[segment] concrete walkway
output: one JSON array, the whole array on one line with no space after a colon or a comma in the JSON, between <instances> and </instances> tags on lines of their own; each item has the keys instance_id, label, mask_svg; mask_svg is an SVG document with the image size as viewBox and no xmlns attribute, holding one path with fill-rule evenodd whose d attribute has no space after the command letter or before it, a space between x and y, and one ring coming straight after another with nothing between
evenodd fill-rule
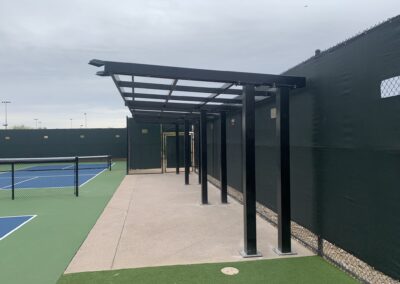
<instances>
[{"instance_id":1,"label":"concrete walkway","mask_svg":"<svg viewBox=\"0 0 400 284\"><path fill-rule=\"evenodd\" d=\"M146 175L130 175L125 178L70 264L65 273L106 270L139 267L212 262L239 261L244 260L239 253L243 246L243 206L229 197L229 205L220 204L220 190L209 184L209 197L210 205L200 205L200 187L197 183L197 175L191 174L191 185L185 187L183 174L148 174ZM258 247L264 258L275 258L282 257L275 254L273 250L277 243L277 230L263 219L257 217L257 223ZM292 241L294 251L300 256L313 255L310 251L295 241Z\"/></svg>"}]
</instances>

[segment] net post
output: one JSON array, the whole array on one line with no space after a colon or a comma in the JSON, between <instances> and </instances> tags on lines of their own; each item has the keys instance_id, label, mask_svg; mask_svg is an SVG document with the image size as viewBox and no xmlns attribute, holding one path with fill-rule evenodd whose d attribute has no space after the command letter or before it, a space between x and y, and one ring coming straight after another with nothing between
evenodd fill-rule
<instances>
[{"instance_id":1,"label":"net post","mask_svg":"<svg viewBox=\"0 0 400 284\"><path fill-rule=\"evenodd\" d=\"M126 175L129 175L130 165L130 145L129 124L130 126L128 115L126 118Z\"/></svg>"},{"instance_id":2,"label":"net post","mask_svg":"<svg viewBox=\"0 0 400 284\"><path fill-rule=\"evenodd\" d=\"M112 169L112 157L110 154L108 157L108 166L110 172Z\"/></svg>"},{"instance_id":3,"label":"net post","mask_svg":"<svg viewBox=\"0 0 400 284\"><path fill-rule=\"evenodd\" d=\"M15 163L11 163L12 177L12 200L16 199L15 198Z\"/></svg>"},{"instance_id":4,"label":"net post","mask_svg":"<svg viewBox=\"0 0 400 284\"><path fill-rule=\"evenodd\" d=\"M75 172L75 196L78 197L79 195L79 176L78 172L79 166L79 158L77 157L75 157L75 170L74 168Z\"/></svg>"}]
</instances>

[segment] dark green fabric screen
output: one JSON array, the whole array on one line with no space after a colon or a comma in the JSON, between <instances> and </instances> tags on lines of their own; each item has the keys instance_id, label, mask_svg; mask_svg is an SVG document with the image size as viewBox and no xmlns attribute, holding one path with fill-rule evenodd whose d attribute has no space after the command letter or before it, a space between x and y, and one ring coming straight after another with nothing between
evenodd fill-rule
<instances>
[{"instance_id":1,"label":"dark green fabric screen","mask_svg":"<svg viewBox=\"0 0 400 284\"><path fill-rule=\"evenodd\" d=\"M130 169L152 169L161 168L161 125L157 124L136 123L133 119L129 119L130 143Z\"/></svg>"},{"instance_id":2,"label":"dark green fabric screen","mask_svg":"<svg viewBox=\"0 0 400 284\"><path fill-rule=\"evenodd\" d=\"M394 278L400 279L400 96L381 98L380 81L400 75L400 16L304 62L288 71L284 75L306 76L308 87L291 92L290 107L292 210L293 220ZM277 144L275 137L275 121L270 115L275 102L271 100L256 108L256 180L258 201L276 211ZM227 119L228 184L241 191L241 114L230 114ZM209 175L219 178L218 150L219 146L218 119L209 123L208 135Z\"/></svg>"},{"instance_id":3,"label":"dark green fabric screen","mask_svg":"<svg viewBox=\"0 0 400 284\"><path fill-rule=\"evenodd\" d=\"M112 128L110 129L46 129L24 130L0 130L0 158L44 157L63 156L107 155L111 155L116 158L126 158L126 129L118 128Z\"/></svg>"}]
</instances>

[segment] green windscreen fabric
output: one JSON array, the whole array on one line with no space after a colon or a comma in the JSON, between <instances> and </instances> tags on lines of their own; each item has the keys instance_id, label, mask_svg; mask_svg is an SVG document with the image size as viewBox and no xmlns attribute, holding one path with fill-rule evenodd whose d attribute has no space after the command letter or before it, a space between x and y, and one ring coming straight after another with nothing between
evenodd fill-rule
<instances>
[{"instance_id":1,"label":"green windscreen fabric","mask_svg":"<svg viewBox=\"0 0 400 284\"><path fill-rule=\"evenodd\" d=\"M295 149L292 155L293 165L293 215L298 221L322 235L326 239L352 253L372 266L395 278L400 279L400 132L400 84L393 83L390 87L399 95L382 99L381 85L383 80L400 75L400 16L350 41L289 70L286 75L301 75L307 77L307 88L293 93L291 104L291 130L292 144ZM302 148L312 146L312 153ZM307 207L315 208L311 212Z\"/></svg>"},{"instance_id":2,"label":"green windscreen fabric","mask_svg":"<svg viewBox=\"0 0 400 284\"><path fill-rule=\"evenodd\" d=\"M290 104L291 180L292 219L307 228L395 279L400 279L400 78L396 79L400 74L400 17L396 17L350 40L308 60L287 71L283 75L305 76L307 80L307 88L291 91ZM275 105L274 98L256 107L256 173L257 201L276 211L276 188L278 152L275 129L275 120L270 114ZM227 120L228 185L242 191L241 122L240 114L229 114ZM209 173L218 178L218 162L214 156L219 147L217 126L219 121L215 120L208 130Z\"/></svg>"},{"instance_id":3,"label":"green windscreen fabric","mask_svg":"<svg viewBox=\"0 0 400 284\"><path fill-rule=\"evenodd\" d=\"M126 158L126 128L94 129L40 129L18 130L0 130L0 158L14 158L72 156L112 155L115 158Z\"/></svg>"},{"instance_id":4,"label":"green windscreen fabric","mask_svg":"<svg viewBox=\"0 0 400 284\"><path fill-rule=\"evenodd\" d=\"M157 124L136 123L133 119L129 119L130 150L130 169L152 169L161 168L161 125Z\"/></svg>"}]
</instances>

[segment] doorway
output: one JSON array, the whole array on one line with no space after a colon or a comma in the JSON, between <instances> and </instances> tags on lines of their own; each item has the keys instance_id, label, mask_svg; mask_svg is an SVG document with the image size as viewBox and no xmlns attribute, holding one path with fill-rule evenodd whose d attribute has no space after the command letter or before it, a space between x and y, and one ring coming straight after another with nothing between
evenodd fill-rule
<instances>
[{"instance_id":1,"label":"doorway","mask_svg":"<svg viewBox=\"0 0 400 284\"><path fill-rule=\"evenodd\" d=\"M162 169L163 173L171 173L176 171L176 162L177 158L176 149L176 136L175 132L163 132L162 143ZM184 172L184 132L179 132L179 164L180 172ZM189 132L190 142L190 171L194 170L193 169L192 164L194 152L193 153L194 145L193 132Z\"/></svg>"}]
</instances>

